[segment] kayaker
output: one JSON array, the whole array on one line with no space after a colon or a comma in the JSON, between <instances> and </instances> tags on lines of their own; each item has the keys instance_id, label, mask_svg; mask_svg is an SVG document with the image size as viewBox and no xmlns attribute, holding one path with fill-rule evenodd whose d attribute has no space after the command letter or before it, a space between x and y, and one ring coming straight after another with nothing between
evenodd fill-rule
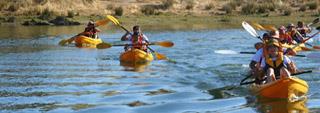
<instances>
[{"instance_id":1,"label":"kayaker","mask_svg":"<svg viewBox=\"0 0 320 113\"><path fill-rule=\"evenodd\" d=\"M263 48L264 44L261 42L257 42L257 44L256 42L254 46L257 51L262 48Z\"/></svg>"},{"instance_id":2,"label":"kayaker","mask_svg":"<svg viewBox=\"0 0 320 113\"><path fill-rule=\"evenodd\" d=\"M294 24L293 25L292 23L288 25L287 28L287 32L295 42L296 43L301 43L303 41L303 37L297 30Z\"/></svg>"},{"instance_id":3,"label":"kayaker","mask_svg":"<svg viewBox=\"0 0 320 113\"><path fill-rule=\"evenodd\" d=\"M264 57L265 56L262 60L261 65L261 67L265 73L265 74L267 78L267 82L271 82L274 81L279 78L283 78L290 77L291 74L289 73L296 73L297 71L296 67L294 64L287 56L283 55L283 53L281 45L277 40L270 40L272 41L268 41L266 45L267 45L266 50L264 53Z\"/></svg>"},{"instance_id":4,"label":"kayaker","mask_svg":"<svg viewBox=\"0 0 320 113\"><path fill-rule=\"evenodd\" d=\"M283 26L282 25L279 29L279 41L283 44L293 44L291 36L286 32L286 28Z\"/></svg>"},{"instance_id":5,"label":"kayaker","mask_svg":"<svg viewBox=\"0 0 320 113\"><path fill-rule=\"evenodd\" d=\"M310 27L305 25L304 22L300 21L298 21L297 26L297 31L304 37L306 37L308 32L309 34L311 32L311 28Z\"/></svg>"},{"instance_id":6,"label":"kayaker","mask_svg":"<svg viewBox=\"0 0 320 113\"><path fill-rule=\"evenodd\" d=\"M149 42L148 37L141 32L140 26L137 25L133 27L133 34L128 33L128 32L122 36L121 41L131 41L131 48L145 50L143 51L147 52L147 47ZM126 51L129 50L129 46L125 46L125 49Z\"/></svg>"},{"instance_id":7,"label":"kayaker","mask_svg":"<svg viewBox=\"0 0 320 113\"><path fill-rule=\"evenodd\" d=\"M268 46L264 43L263 46L263 48L260 48L252 58L250 63L249 66L251 69L251 74L254 75L255 78L259 80L256 81L259 81L264 82L262 81L264 77L262 67L261 69L261 65L262 59L266 58L264 56L264 51L266 51L267 47ZM277 35L277 32L273 32L275 33L270 33L274 35L270 36L270 34L266 33L263 35L264 42L270 42L268 41L273 40L277 40L278 42L279 35ZM282 48L282 51L286 51L287 55L294 55L292 56L296 55L296 53L293 49L289 48L288 49L286 48Z\"/></svg>"},{"instance_id":8,"label":"kayaker","mask_svg":"<svg viewBox=\"0 0 320 113\"><path fill-rule=\"evenodd\" d=\"M97 28L96 27L94 22L93 21L89 21L86 28L85 29L85 30L82 34L88 37L90 37L94 39L97 39L98 37L97 33L101 31Z\"/></svg>"}]
</instances>

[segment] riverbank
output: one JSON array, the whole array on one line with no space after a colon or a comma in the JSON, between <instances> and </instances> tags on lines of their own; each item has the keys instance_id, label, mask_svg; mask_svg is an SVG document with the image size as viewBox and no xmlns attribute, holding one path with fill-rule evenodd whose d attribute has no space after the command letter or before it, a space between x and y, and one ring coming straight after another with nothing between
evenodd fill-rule
<instances>
[{"instance_id":1,"label":"riverbank","mask_svg":"<svg viewBox=\"0 0 320 113\"><path fill-rule=\"evenodd\" d=\"M307 23L311 22L317 16L307 15L302 14L297 14L289 16L280 16L250 15L219 15L205 16L183 15L155 15L147 16L143 15L123 16L116 16L119 20L124 26L128 26L139 25L152 30L163 30L167 29L170 30L199 29L220 29L237 28L241 27L241 21L250 21L257 22L263 24L269 24L277 26L283 25L287 25L289 23L297 23L297 21L303 21ZM9 25L7 24L16 25L20 25L26 21L31 20L38 17L26 16L19 16L15 17L11 17L15 19L12 21L2 21L2 25ZM99 16L78 16L71 18L79 23L84 26L89 20L95 20L105 19L105 16L97 15ZM9 18L3 20L9 20Z\"/></svg>"}]
</instances>

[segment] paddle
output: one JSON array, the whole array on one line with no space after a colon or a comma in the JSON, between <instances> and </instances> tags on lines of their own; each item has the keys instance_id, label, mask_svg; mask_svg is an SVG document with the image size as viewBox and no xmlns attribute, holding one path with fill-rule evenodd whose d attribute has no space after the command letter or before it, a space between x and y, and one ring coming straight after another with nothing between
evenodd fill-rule
<instances>
[{"instance_id":1,"label":"paddle","mask_svg":"<svg viewBox=\"0 0 320 113\"><path fill-rule=\"evenodd\" d=\"M132 35L132 33L123 26L122 26L118 20L114 17L110 15L107 15L107 18L111 21L116 25L120 27L128 33ZM164 60L168 58L166 56L155 51L148 46L147 47L151 52L155 54L156 58L159 60ZM167 45L169 46L173 46L173 42L172 44ZM159 45L162 43L158 43Z\"/></svg>"},{"instance_id":2,"label":"paddle","mask_svg":"<svg viewBox=\"0 0 320 113\"><path fill-rule=\"evenodd\" d=\"M320 31L320 27L319 25L316 29L319 31L317 32L308 38L302 41L301 43L297 44L293 47L291 48L293 49L308 41L310 39L314 37L320 33L319 29ZM286 50L284 54L288 53L287 52Z\"/></svg>"},{"instance_id":3,"label":"paddle","mask_svg":"<svg viewBox=\"0 0 320 113\"><path fill-rule=\"evenodd\" d=\"M245 82L247 79L253 76L252 74L249 75L245 77L245 78L241 80L240 85L245 85L252 84L258 82L260 82L260 80L256 80L256 79L252 81ZM303 71L292 74L290 75L293 76L294 76L307 73L312 73L312 70L306 70L308 71ZM264 80L261 81L263 81L267 79L266 77Z\"/></svg>"},{"instance_id":4,"label":"paddle","mask_svg":"<svg viewBox=\"0 0 320 113\"><path fill-rule=\"evenodd\" d=\"M265 30L265 28L259 24L255 22L249 22L250 26L251 25L258 30Z\"/></svg>"},{"instance_id":5,"label":"paddle","mask_svg":"<svg viewBox=\"0 0 320 113\"><path fill-rule=\"evenodd\" d=\"M262 41L264 40L258 35L256 31L251 25L244 21L242 23L242 27L250 34L255 37L261 40Z\"/></svg>"},{"instance_id":6,"label":"paddle","mask_svg":"<svg viewBox=\"0 0 320 113\"><path fill-rule=\"evenodd\" d=\"M240 52L240 54L255 54L257 52ZM294 55L297 57L307 57L304 55Z\"/></svg>"},{"instance_id":7,"label":"paddle","mask_svg":"<svg viewBox=\"0 0 320 113\"><path fill-rule=\"evenodd\" d=\"M310 23L306 25L309 26L310 26L314 24L319 23L320 19L319 17L315 19Z\"/></svg>"},{"instance_id":8,"label":"paddle","mask_svg":"<svg viewBox=\"0 0 320 113\"><path fill-rule=\"evenodd\" d=\"M67 44L69 44L80 34L77 35L72 37L68 39L62 39L59 43L59 45L63 46ZM95 27L103 25L106 25L109 21L109 19L105 18L106 19L99 20L95 22Z\"/></svg>"},{"instance_id":9,"label":"paddle","mask_svg":"<svg viewBox=\"0 0 320 113\"><path fill-rule=\"evenodd\" d=\"M109 48L113 46L126 46L127 45L132 46L132 44L113 44L113 45L109 43L104 42L97 45L98 50L99 49L105 49ZM163 47L167 47L168 48L173 46L175 44L169 41L163 41L161 42L152 42L148 44L144 44L147 45L158 45Z\"/></svg>"}]
</instances>

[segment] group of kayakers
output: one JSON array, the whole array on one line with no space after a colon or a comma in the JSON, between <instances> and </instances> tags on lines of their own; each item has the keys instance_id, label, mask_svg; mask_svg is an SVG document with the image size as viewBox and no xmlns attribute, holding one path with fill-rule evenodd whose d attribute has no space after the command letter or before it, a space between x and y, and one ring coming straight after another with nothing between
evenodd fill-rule
<instances>
[{"instance_id":1,"label":"group of kayakers","mask_svg":"<svg viewBox=\"0 0 320 113\"><path fill-rule=\"evenodd\" d=\"M263 34L262 42L257 42L254 46L257 50L256 54L252 58L250 63L251 73L255 78L256 84L263 84L274 81L278 79L290 77L292 73L296 73L298 72L297 68L295 64L287 55L292 55L292 56L296 55L296 51L291 48L286 48L281 45L288 44L298 44L303 42L307 35L311 30L309 26L305 26L303 22L299 21L297 27L293 24L290 24L286 27L282 26L277 30L273 30L269 32Z\"/></svg>"},{"instance_id":2,"label":"group of kayakers","mask_svg":"<svg viewBox=\"0 0 320 113\"><path fill-rule=\"evenodd\" d=\"M125 51L130 50L131 48L143 50L143 51L147 52L147 47L149 42L148 37L141 32L140 26L136 25L137 26L134 26L132 30L133 30L133 34L129 32L127 32L121 37L121 41L130 41L130 44L128 44L124 47ZM89 21L86 28L85 27L85 31L79 35L82 35L93 38L93 39L97 39L98 37L97 33L101 31L98 29L93 21Z\"/></svg>"}]
</instances>

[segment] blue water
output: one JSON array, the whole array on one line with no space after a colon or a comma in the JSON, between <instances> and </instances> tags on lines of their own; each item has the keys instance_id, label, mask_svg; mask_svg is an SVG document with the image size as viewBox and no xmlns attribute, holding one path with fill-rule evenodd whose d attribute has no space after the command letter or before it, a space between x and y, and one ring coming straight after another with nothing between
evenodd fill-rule
<instances>
[{"instance_id":1,"label":"blue water","mask_svg":"<svg viewBox=\"0 0 320 113\"><path fill-rule=\"evenodd\" d=\"M56 36L47 36L45 35L20 38L17 36L0 38L0 112L27 112L31 113L42 112L50 112L54 113L67 112L94 113L92 112L133 113L167 113L212 112L232 112L236 113L240 112L247 113L261 112L264 110L259 109L260 104L251 100L253 95L249 93L246 86L238 87L239 83L248 69L248 64L252 55L238 54L241 51L254 51L253 44L259 40L251 36L245 31L241 29L223 29L219 30L169 31L144 31L151 41L161 41L168 40L174 42L175 46L171 48L165 48L157 46L151 47L158 52L167 56L171 61L164 61L156 60L152 62L144 68L136 70L120 66L119 56L123 49L122 47L114 47L107 49L99 50L95 49L77 48L71 45L66 47L59 46L58 42L62 39L71 37L75 33L70 33L60 34ZM315 71L309 74L299 75L299 77L307 81L310 87L307 100L305 105L309 112L319 112L320 104L320 78L319 57L306 58L292 57L300 69L311 70ZM119 39L122 35L123 31L102 32L100 36L104 41L112 43L119 43ZM300 53L307 55L312 54L316 56L320 53L316 51Z\"/></svg>"}]
</instances>

